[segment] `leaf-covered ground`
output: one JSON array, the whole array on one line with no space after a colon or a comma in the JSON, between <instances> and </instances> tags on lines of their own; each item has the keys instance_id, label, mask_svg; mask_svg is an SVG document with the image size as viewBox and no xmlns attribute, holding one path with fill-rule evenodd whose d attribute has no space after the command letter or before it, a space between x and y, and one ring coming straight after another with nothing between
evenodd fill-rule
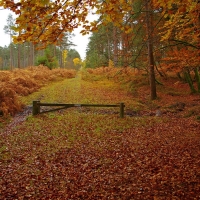
<instances>
[{"instance_id":1,"label":"leaf-covered ground","mask_svg":"<svg viewBox=\"0 0 200 200\"><path fill-rule=\"evenodd\" d=\"M97 81L93 82L83 81L78 77L73 79L54 83L22 99L25 104L30 105L33 100L37 99L44 102L89 103L112 103L124 102L126 106L126 115L124 119L119 118L119 108L72 108L43 114L36 116L23 116L23 120L19 121L20 115L13 124L1 131L0 136L0 199L118 199L135 200L139 199L158 200L167 199L194 200L200 199L200 123L193 117L185 117L180 114L177 102L173 102L162 109L162 115L156 116L157 105L163 104L163 98L153 105L144 99L146 91L140 96L140 100L133 101L133 96L118 87L115 83L108 81ZM196 95L193 99L199 99Z\"/></svg>"}]
</instances>

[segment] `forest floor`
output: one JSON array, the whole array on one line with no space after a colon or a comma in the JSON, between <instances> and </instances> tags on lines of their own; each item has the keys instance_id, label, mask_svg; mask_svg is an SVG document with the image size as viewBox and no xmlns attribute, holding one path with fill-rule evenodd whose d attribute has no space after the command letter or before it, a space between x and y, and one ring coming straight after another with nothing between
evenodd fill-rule
<instances>
[{"instance_id":1,"label":"forest floor","mask_svg":"<svg viewBox=\"0 0 200 200\"><path fill-rule=\"evenodd\" d=\"M1 129L0 136L0 199L123 199L143 199L153 200L176 199L184 200L200 199L200 95L189 95L188 86L176 80L162 80L163 85L158 85L158 99L154 101L149 101L149 88L145 84L136 89L135 87L128 91L123 86L108 80L100 80L86 81L78 77L55 82L26 97L20 99L27 106L23 112L17 114L7 126ZM32 110L31 105L33 100L39 100L43 102L68 103L113 104L121 102L125 102L125 118L119 118L119 108L86 108L80 107L46 113L35 116L31 115Z\"/></svg>"}]
</instances>

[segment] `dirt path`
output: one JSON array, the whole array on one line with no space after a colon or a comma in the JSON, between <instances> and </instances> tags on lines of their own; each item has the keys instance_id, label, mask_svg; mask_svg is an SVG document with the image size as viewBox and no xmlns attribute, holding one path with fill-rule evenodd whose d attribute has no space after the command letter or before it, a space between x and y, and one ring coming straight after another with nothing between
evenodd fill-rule
<instances>
[{"instance_id":1,"label":"dirt path","mask_svg":"<svg viewBox=\"0 0 200 200\"><path fill-rule=\"evenodd\" d=\"M24 122L28 116L32 114L32 107L30 106L26 106L22 111L18 113L14 116L9 124L2 130L3 134L10 134L14 128Z\"/></svg>"}]
</instances>

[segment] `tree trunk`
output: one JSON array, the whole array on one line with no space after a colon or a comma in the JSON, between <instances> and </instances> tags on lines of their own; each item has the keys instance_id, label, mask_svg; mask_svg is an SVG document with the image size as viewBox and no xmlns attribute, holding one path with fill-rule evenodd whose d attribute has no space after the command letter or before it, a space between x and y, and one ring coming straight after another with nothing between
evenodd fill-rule
<instances>
[{"instance_id":1,"label":"tree trunk","mask_svg":"<svg viewBox=\"0 0 200 200\"><path fill-rule=\"evenodd\" d=\"M107 45L108 57L108 61L112 60L111 59L111 55L110 46L110 38L109 37L108 30L106 31L107 41Z\"/></svg>"},{"instance_id":2,"label":"tree trunk","mask_svg":"<svg viewBox=\"0 0 200 200\"><path fill-rule=\"evenodd\" d=\"M20 63L21 52L21 48L19 47L21 47L19 43L18 46L18 68L21 68Z\"/></svg>"},{"instance_id":3,"label":"tree trunk","mask_svg":"<svg viewBox=\"0 0 200 200\"><path fill-rule=\"evenodd\" d=\"M63 65L63 51L61 41L60 43L60 47L59 45L60 49L59 47L60 53L60 67L63 68L64 68Z\"/></svg>"},{"instance_id":4,"label":"tree trunk","mask_svg":"<svg viewBox=\"0 0 200 200\"><path fill-rule=\"evenodd\" d=\"M194 70L195 76L197 83L198 93L200 93L200 77L198 69L198 68L197 66Z\"/></svg>"},{"instance_id":5,"label":"tree trunk","mask_svg":"<svg viewBox=\"0 0 200 200\"><path fill-rule=\"evenodd\" d=\"M14 69L13 68L13 58L12 45L12 35L10 35L10 70Z\"/></svg>"},{"instance_id":6,"label":"tree trunk","mask_svg":"<svg viewBox=\"0 0 200 200\"><path fill-rule=\"evenodd\" d=\"M35 64L35 46L32 42L32 66L36 65Z\"/></svg>"},{"instance_id":7,"label":"tree trunk","mask_svg":"<svg viewBox=\"0 0 200 200\"><path fill-rule=\"evenodd\" d=\"M27 52L26 51L26 43L24 42L23 46L24 50L23 48L24 53L23 51L24 60L23 58L24 63L23 61L23 66L25 69L26 65L26 56L25 56Z\"/></svg>"},{"instance_id":8,"label":"tree trunk","mask_svg":"<svg viewBox=\"0 0 200 200\"><path fill-rule=\"evenodd\" d=\"M124 67L125 63L125 53L124 40L124 35L122 31L121 33L121 49L120 53L121 51L120 55L121 59L120 62L121 60L120 67Z\"/></svg>"},{"instance_id":9,"label":"tree trunk","mask_svg":"<svg viewBox=\"0 0 200 200\"><path fill-rule=\"evenodd\" d=\"M34 44L30 42L29 45L29 58L30 56L29 62L29 66L34 66Z\"/></svg>"},{"instance_id":10,"label":"tree trunk","mask_svg":"<svg viewBox=\"0 0 200 200\"><path fill-rule=\"evenodd\" d=\"M114 45L113 49L114 47L113 58L114 66L116 67L118 63L118 48L117 33L117 29L114 25L113 30L113 47Z\"/></svg>"},{"instance_id":11,"label":"tree trunk","mask_svg":"<svg viewBox=\"0 0 200 200\"><path fill-rule=\"evenodd\" d=\"M196 93L196 91L193 84L191 76L189 70L185 71L184 72L185 78L187 82L189 85L191 92L192 93Z\"/></svg>"},{"instance_id":12,"label":"tree trunk","mask_svg":"<svg viewBox=\"0 0 200 200\"><path fill-rule=\"evenodd\" d=\"M151 0L147 0L145 3L146 13L146 17L147 35L147 40L148 52L149 68L150 82L151 100L152 100L156 99L157 95L156 90L156 83L155 78L154 63L153 46L153 34L152 17L153 12L150 8L152 7L150 6Z\"/></svg>"}]
</instances>

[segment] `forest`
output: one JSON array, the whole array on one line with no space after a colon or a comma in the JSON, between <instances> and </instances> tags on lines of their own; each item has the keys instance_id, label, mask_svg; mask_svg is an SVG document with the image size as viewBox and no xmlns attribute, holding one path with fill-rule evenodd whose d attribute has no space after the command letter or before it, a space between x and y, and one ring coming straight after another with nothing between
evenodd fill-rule
<instances>
[{"instance_id":1,"label":"forest","mask_svg":"<svg viewBox=\"0 0 200 200\"><path fill-rule=\"evenodd\" d=\"M116 67L131 67L138 70L146 71L149 75L152 101L157 97L156 90L156 72L161 76L166 76L166 72L171 72L176 73L178 78L187 81L192 92L200 91L199 65L200 61L199 56L199 5L198 1L186 0L182 2L176 1L167 3L161 0L157 2L151 1L144 2L141 0L120 1L117 4L115 0L109 1L96 1L92 0L82 1L60 1L56 2L46 1L31 1L15 2L7 0L8 1L1 1L1 6L11 10L17 15L17 19L13 19L12 15L8 16L7 24L4 28L5 32L11 36L11 42L9 47L1 48L1 69L7 68L31 66L41 64L47 65L51 68L56 67L80 68L81 64L87 68L95 68L109 65L109 63ZM83 29L80 33L84 35L92 31L89 43L86 50L87 54L85 60L81 62L79 53L72 49L73 44L70 42L71 32L81 24ZM94 21L88 20L87 16L97 15L98 19ZM193 78L197 83L199 89L195 89L193 85ZM73 61L75 58L75 65Z\"/></svg>"},{"instance_id":2,"label":"forest","mask_svg":"<svg viewBox=\"0 0 200 200\"><path fill-rule=\"evenodd\" d=\"M66 32L60 42L59 46L52 45L48 45L45 49L38 49L36 44L35 46L32 42L27 41L22 44L18 44L14 43L12 37L18 33L13 29L15 25L15 20L12 14L7 15L7 25L4 26L4 32L10 36L10 43L8 46L0 47L0 70L11 70L16 68L21 69L19 68L24 68L30 66L37 66L41 64L51 69L56 68L80 69L80 63L81 59L79 54L76 50L72 48L75 45L71 41L73 34Z\"/></svg>"},{"instance_id":3,"label":"forest","mask_svg":"<svg viewBox=\"0 0 200 200\"><path fill-rule=\"evenodd\" d=\"M1 0L0 5L1 9L8 9L14 13L7 16L7 23L4 28L4 32L10 36L10 45L0 48L0 199L133 199L162 200L166 199L181 200L195 200L200 199L200 175L199 171L200 143L200 5L198 0L169 1L161 0L31 0ZM74 48L73 39L73 30L81 26L80 34L85 35L90 34L89 41L86 50L86 57L81 59L80 54ZM33 100L48 103L66 103L76 105L71 108L57 107L55 111L41 106L41 114L33 115ZM96 104L117 105L124 102L124 118L119 118L119 108L95 107L82 107L81 104L91 105Z\"/></svg>"}]
</instances>

